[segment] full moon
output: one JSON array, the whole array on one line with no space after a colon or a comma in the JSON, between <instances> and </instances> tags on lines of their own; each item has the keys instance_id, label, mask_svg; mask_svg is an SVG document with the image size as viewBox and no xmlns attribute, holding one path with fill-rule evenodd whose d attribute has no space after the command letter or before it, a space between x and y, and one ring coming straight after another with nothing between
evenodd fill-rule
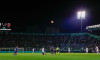
<instances>
[{"instance_id":1,"label":"full moon","mask_svg":"<svg viewBox=\"0 0 100 60\"><path fill-rule=\"evenodd\" d=\"M54 23L53 19L51 22L52 23Z\"/></svg>"}]
</instances>

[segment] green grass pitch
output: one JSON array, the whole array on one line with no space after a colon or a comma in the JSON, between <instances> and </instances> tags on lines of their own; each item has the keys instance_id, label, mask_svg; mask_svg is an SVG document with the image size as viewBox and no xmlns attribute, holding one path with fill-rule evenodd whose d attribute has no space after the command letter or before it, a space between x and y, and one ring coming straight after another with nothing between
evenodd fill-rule
<instances>
[{"instance_id":1,"label":"green grass pitch","mask_svg":"<svg viewBox=\"0 0 100 60\"><path fill-rule=\"evenodd\" d=\"M0 60L100 60L100 54L92 53L86 53L88 54L84 53L61 53L54 55L49 54L51 53L46 53L46 55L42 55L41 53L34 53L36 54L32 53L18 53L18 55L16 56L13 55L13 53L0 53Z\"/></svg>"}]
</instances>

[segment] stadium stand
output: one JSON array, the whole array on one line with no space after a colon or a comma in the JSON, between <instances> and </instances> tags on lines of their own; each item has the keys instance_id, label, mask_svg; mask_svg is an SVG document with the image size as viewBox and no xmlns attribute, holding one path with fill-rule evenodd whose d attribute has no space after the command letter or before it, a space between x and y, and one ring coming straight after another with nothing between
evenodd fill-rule
<instances>
[{"instance_id":1,"label":"stadium stand","mask_svg":"<svg viewBox=\"0 0 100 60\"><path fill-rule=\"evenodd\" d=\"M38 33L9 33L7 34L0 34L0 48L6 48L20 46L18 47L23 47L25 51L31 51L33 47L37 49L36 50L40 51L39 50L40 48L45 47L46 51L50 51L50 46L54 46L55 47L59 46L60 47L60 51L64 52L68 52L68 47L72 48L71 49L71 52L84 52L86 47L88 47L91 51L91 49L94 50L93 48L97 45L98 46L100 46L100 44L99 37L98 37L95 35L93 35L89 33L62 33L48 34L44 33L46 34Z\"/></svg>"}]
</instances>

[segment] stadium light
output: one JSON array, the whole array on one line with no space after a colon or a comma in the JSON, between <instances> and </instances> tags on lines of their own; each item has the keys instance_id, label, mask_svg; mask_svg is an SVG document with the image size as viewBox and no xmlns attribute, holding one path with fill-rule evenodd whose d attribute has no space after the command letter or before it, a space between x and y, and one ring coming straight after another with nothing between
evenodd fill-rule
<instances>
[{"instance_id":1,"label":"stadium light","mask_svg":"<svg viewBox=\"0 0 100 60\"><path fill-rule=\"evenodd\" d=\"M85 19L85 16L86 12L84 11L81 11L77 12L77 18L80 19Z\"/></svg>"},{"instance_id":2,"label":"stadium light","mask_svg":"<svg viewBox=\"0 0 100 60\"><path fill-rule=\"evenodd\" d=\"M78 11L77 14L77 19L80 19L81 21L81 33L82 31L82 20L85 19L86 12L84 11Z\"/></svg>"}]
</instances>

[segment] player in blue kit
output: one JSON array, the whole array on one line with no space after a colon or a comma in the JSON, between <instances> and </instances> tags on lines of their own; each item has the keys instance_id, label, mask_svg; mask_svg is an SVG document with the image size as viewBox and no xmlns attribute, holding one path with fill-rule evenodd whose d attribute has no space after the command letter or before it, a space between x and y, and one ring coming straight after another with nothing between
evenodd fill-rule
<instances>
[{"instance_id":1,"label":"player in blue kit","mask_svg":"<svg viewBox=\"0 0 100 60\"><path fill-rule=\"evenodd\" d=\"M54 54L56 54L56 49L54 49Z\"/></svg>"},{"instance_id":2,"label":"player in blue kit","mask_svg":"<svg viewBox=\"0 0 100 60\"><path fill-rule=\"evenodd\" d=\"M14 55L16 56L18 53L18 46L16 46Z\"/></svg>"},{"instance_id":3,"label":"player in blue kit","mask_svg":"<svg viewBox=\"0 0 100 60\"><path fill-rule=\"evenodd\" d=\"M51 48L50 46L51 54L54 54L54 47L52 46Z\"/></svg>"}]
</instances>

